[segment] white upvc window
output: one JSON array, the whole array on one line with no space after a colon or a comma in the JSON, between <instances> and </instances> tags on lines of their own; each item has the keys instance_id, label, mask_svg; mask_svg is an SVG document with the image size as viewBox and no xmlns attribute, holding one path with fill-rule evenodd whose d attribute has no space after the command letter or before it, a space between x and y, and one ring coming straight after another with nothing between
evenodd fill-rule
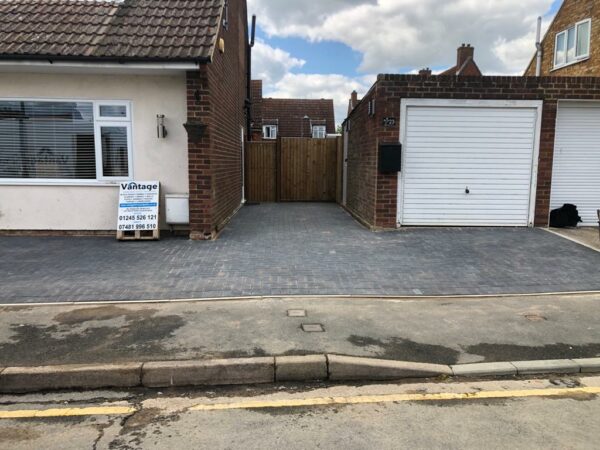
<instances>
[{"instance_id":1,"label":"white upvc window","mask_svg":"<svg viewBox=\"0 0 600 450\"><path fill-rule=\"evenodd\" d=\"M316 139L322 139L326 138L326 126L324 125L313 125L312 130L312 137Z\"/></svg>"},{"instance_id":2,"label":"white upvc window","mask_svg":"<svg viewBox=\"0 0 600 450\"><path fill-rule=\"evenodd\" d=\"M555 41L554 66L555 69L579 62L580 61L589 58L590 53L591 31L591 18L577 23L577 24L557 34Z\"/></svg>"},{"instance_id":3,"label":"white upvc window","mask_svg":"<svg viewBox=\"0 0 600 450\"><path fill-rule=\"evenodd\" d=\"M277 139L278 127L275 125L266 125L264 126L263 127L263 138L266 139Z\"/></svg>"},{"instance_id":4,"label":"white upvc window","mask_svg":"<svg viewBox=\"0 0 600 450\"><path fill-rule=\"evenodd\" d=\"M77 100L19 99L0 99L0 183L34 184L114 182L133 179L131 107L130 102Z\"/></svg>"}]
</instances>

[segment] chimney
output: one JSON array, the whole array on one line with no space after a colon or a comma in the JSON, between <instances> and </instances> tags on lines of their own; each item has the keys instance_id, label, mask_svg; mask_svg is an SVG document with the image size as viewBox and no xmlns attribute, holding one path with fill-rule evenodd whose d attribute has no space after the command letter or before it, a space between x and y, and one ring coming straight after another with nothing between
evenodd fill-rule
<instances>
[{"instance_id":1,"label":"chimney","mask_svg":"<svg viewBox=\"0 0 600 450\"><path fill-rule=\"evenodd\" d=\"M251 80L251 99L255 101L261 101L263 97L263 81L261 80Z\"/></svg>"},{"instance_id":2,"label":"chimney","mask_svg":"<svg viewBox=\"0 0 600 450\"><path fill-rule=\"evenodd\" d=\"M429 68L423 68L425 69L421 69L418 74L423 77L427 77L432 75L432 70Z\"/></svg>"},{"instance_id":3,"label":"chimney","mask_svg":"<svg viewBox=\"0 0 600 450\"><path fill-rule=\"evenodd\" d=\"M348 115L352 112L358 103L358 95L356 91L353 91L350 98L348 106Z\"/></svg>"},{"instance_id":4,"label":"chimney","mask_svg":"<svg viewBox=\"0 0 600 450\"><path fill-rule=\"evenodd\" d=\"M468 59L474 59L474 53L475 49L469 44L465 44L463 43L461 47L458 48L457 53L457 69L462 68L465 63Z\"/></svg>"},{"instance_id":5,"label":"chimney","mask_svg":"<svg viewBox=\"0 0 600 450\"><path fill-rule=\"evenodd\" d=\"M351 107L353 110L356 106L358 102L358 96L357 91L353 91L351 95Z\"/></svg>"}]
</instances>

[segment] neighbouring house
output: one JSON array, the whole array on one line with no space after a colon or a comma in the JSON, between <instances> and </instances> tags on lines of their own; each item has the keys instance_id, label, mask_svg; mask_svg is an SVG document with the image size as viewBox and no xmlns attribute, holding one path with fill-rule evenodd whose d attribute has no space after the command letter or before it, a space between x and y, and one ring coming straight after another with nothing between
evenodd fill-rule
<instances>
[{"instance_id":1,"label":"neighbouring house","mask_svg":"<svg viewBox=\"0 0 600 450\"><path fill-rule=\"evenodd\" d=\"M539 77L379 75L376 82L344 122L344 205L349 212L371 229L393 229L403 226L548 226L550 210L569 203L577 205L585 225L596 225L596 211L600 206L600 77Z\"/></svg>"},{"instance_id":2,"label":"neighbouring house","mask_svg":"<svg viewBox=\"0 0 600 450\"><path fill-rule=\"evenodd\" d=\"M482 76L482 73L479 68L474 59L474 55L475 49L469 44L462 44L457 50L457 64L443 72L439 75L446 76L444 75L451 76L449 75L458 76ZM420 72L420 75L431 75L430 69L426 69Z\"/></svg>"},{"instance_id":3,"label":"neighbouring house","mask_svg":"<svg viewBox=\"0 0 600 450\"><path fill-rule=\"evenodd\" d=\"M297 99L263 98L263 85L262 80L251 80L251 108L252 136L253 140L273 140L279 138L325 138L329 135L335 133L334 101L330 99Z\"/></svg>"},{"instance_id":4,"label":"neighbouring house","mask_svg":"<svg viewBox=\"0 0 600 450\"><path fill-rule=\"evenodd\" d=\"M541 63L540 72L541 76L600 76L600 0L565 0L561 6L541 43ZM536 76L537 54L535 54L525 72L525 76Z\"/></svg>"},{"instance_id":5,"label":"neighbouring house","mask_svg":"<svg viewBox=\"0 0 600 450\"><path fill-rule=\"evenodd\" d=\"M189 213L189 224L184 224L193 239L212 239L243 203L243 144L249 116L249 52L247 10L245 0L175 0L160 2L151 0L99 1L41 0L6 0L0 2L0 231L9 232L97 233L116 230L119 182L160 180L162 193L161 228L168 228L164 204L171 195L179 195Z\"/></svg>"}]
</instances>

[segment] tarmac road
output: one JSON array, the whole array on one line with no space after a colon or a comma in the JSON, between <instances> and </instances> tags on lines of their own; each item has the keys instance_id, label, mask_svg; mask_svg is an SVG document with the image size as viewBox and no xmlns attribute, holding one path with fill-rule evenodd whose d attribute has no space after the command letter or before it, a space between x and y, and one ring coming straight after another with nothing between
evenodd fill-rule
<instances>
[{"instance_id":1,"label":"tarmac road","mask_svg":"<svg viewBox=\"0 0 600 450\"><path fill-rule=\"evenodd\" d=\"M600 411L600 377L562 377L530 380L506 380L444 383L386 384L361 386L321 385L284 385L272 387L185 391L94 392L0 397L0 448L13 449L167 449L304 449L425 448L430 449L499 448L532 449L597 448Z\"/></svg>"}]
</instances>

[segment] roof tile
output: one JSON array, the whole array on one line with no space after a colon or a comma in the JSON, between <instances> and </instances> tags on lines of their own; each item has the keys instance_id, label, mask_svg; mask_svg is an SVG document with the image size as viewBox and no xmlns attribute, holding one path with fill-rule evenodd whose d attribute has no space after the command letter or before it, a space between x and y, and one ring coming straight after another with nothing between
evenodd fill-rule
<instances>
[{"instance_id":1,"label":"roof tile","mask_svg":"<svg viewBox=\"0 0 600 450\"><path fill-rule=\"evenodd\" d=\"M22 58L26 57L71 58L76 57L128 59L195 60L210 57L217 38L224 0L112 0L1 0L0 5L0 55Z\"/></svg>"}]
</instances>

